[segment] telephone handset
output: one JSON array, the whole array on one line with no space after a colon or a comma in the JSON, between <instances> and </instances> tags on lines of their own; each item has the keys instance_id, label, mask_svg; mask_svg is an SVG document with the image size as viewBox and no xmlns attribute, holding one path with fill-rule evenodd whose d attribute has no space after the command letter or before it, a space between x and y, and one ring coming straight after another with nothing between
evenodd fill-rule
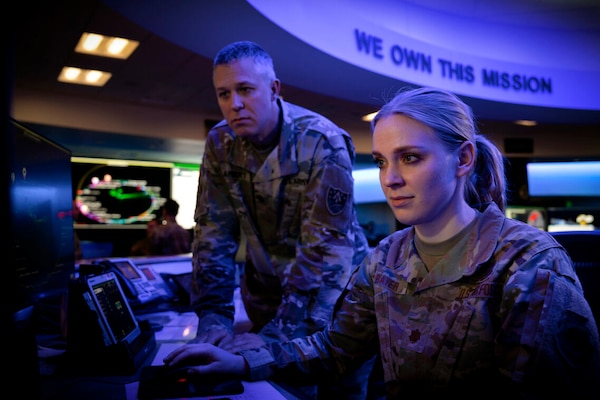
<instances>
[{"instance_id":1,"label":"telephone handset","mask_svg":"<svg viewBox=\"0 0 600 400\"><path fill-rule=\"evenodd\" d=\"M105 271L110 271L114 272L118 279L132 307L140 306L158 300L172 300L176 297L159 274L155 273L150 267L146 266L143 269L135 265L131 259L127 258L112 258L95 262Z\"/></svg>"}]
</instances>

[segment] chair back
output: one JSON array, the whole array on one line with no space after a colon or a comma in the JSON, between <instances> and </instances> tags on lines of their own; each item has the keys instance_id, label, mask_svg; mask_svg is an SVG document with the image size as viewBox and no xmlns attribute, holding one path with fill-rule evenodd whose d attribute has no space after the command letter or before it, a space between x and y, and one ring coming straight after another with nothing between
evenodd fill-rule
<instances>
[{"instance_id":1,"label":"chair back","mask_svg":"<svg viewBox=\"0 0 600 400\"><path fill-rule=\"evenodd\" d=\"M551 232L552 236L567 250L573 262L575 270L580 280L584 290L584 295L590 305L595 317L596 322L600 327L600 230L594 230L592 231L565 231Z\"/></svg>"}]
</instances>

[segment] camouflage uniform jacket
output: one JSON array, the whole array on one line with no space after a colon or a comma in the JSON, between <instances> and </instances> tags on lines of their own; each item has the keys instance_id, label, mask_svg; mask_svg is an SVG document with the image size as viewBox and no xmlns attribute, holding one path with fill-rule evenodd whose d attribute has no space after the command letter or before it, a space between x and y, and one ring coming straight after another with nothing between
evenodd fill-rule
<instances>
[{"instance_id":1,"label":"camouflage uniform jacket","mask_svg":"<svg viewBox=\"0 0 600 400\"><path fill-rule=\"evenodd\" d=\"M391 234L364 260L354 273L336 305L330 326L322 332L286 343L274 343L259 349L240 352L249 363L251 379L293 376L308 371L315 376L324 376L328 373L342 373L351 360L379 352L382 360L387 395L391 398L438 390L446 392L456 389L468 394L477 388L486 388L491 393L515 394L526 386L533 387L536 394L568 385L572 393L587 384L600 381L600 343L597 328L589 305L584 299L581 286L566 252L549 234L504 216L494 203L482 212L472 231L428 273L414 246L414 230L410 227Z\"/></svg>"},{"instance_id":2,"label":"camouflage uniform jacket","mask_svg":"<svg viewBox=\"0 0 600 400\"><path fill-rule=\"evenodd\" d=\"M368 251L368 244L358 221L354 202L352 170L355 156L354 146L349 135L324 117L279 99L282 119L279 143L262 163L247 140L236 138L224 121L209 131L201 168L195 218L196 222L193 246L193 269L195 289L192 294L192 304L199 319L199 330L207 330L216 324L231 329L234 312L232 300L235 274L234 258L243 232L247 240L245 265L240 284L242 297L250 320L266 342L303 336L325 328L336 300L349 278L353 267L361 261Z\"/></svg>"}]
</instances>

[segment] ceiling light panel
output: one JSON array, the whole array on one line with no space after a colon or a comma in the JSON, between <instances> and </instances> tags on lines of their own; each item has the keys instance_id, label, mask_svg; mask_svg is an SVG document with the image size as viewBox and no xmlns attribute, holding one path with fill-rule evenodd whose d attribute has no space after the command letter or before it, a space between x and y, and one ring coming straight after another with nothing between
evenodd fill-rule
<instances>
[{"instance_id":1,"label":"ceiling light panel","mask_svg":"<svg viewBox=\"0 0 600 400\"><path fill-rule=\"evenodd\" d=\"M75 67L66 66L62 68L60 75L59 73L58 81L67 83L101 87L111 78L112 74L104 71L83 69Z\"/></svg>"},{"instance_id":2,"label":"ceiling light panel","mask_svg":"<svg viewBox=\"0 0 600 400\"><path fill-rule=\"evenodd\" d=\"M127 59L139 45L138 41L131 40L123 38L107 36L94 33L85 32L82 35L75 49L76 52L86 54L121 59Z\"/></svg>"}]
</instances>

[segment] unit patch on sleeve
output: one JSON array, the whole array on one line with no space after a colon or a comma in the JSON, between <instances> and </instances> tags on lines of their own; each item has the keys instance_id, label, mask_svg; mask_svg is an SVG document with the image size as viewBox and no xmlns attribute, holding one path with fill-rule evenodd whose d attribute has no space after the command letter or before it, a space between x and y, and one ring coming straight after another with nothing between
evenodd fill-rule
<instances>
[{"instance_id":1,"label":"unit patch on sleeve","mask_svg":"<svg viewBox=\"0 0 600 400\"><path fill-rule=\"evenodd\" d=\"M337 188L330 186L327 193L327 202L326 200L328 212L332 215L336 215L340 214L343 210L346 204L349 194Z\"/></svg>"}]
</instances>

